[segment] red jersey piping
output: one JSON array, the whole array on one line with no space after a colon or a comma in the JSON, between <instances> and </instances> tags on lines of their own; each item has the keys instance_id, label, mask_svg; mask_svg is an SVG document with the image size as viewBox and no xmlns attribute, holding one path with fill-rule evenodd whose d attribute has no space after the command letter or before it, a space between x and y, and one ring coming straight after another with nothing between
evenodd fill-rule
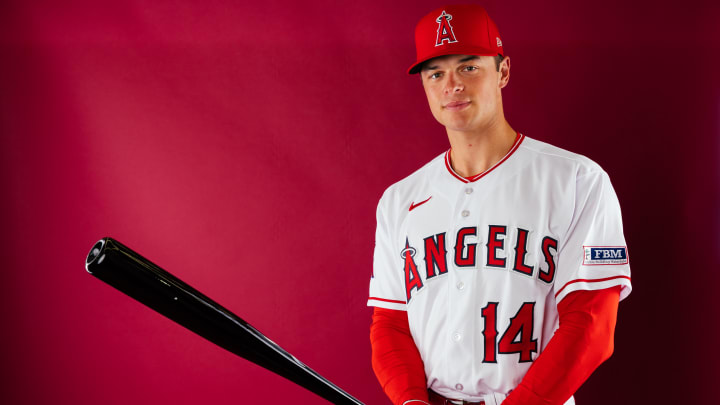
<instances>
[{"instance_id":1,"label":"red jersey piping","mask_svg":"<svg viewBox=\"0 0 720 405\"><path fill-rule=\"evenodd\" d=\"M392 303L405 304L407 303L404 301L393 300L380 298L376 297L369 297L369 300L374 300Z\"/></svg>"},{"instance_id":2,"label":"red jersey piping","mask_svg":"<svg viewBox=\"0 0 720 405\"><path fill-rule=\"evenodd\" d=\"M627 276L612 276L614 277L610 277L598 279L578 279L567 282L565 285L556 292L555 297L557 297L565 288L571 284L579 282L586 282L590 283L595 282L599 282L622 278L629 280L631 280L631 278Z\"/></svg>"},{"instance_id":3,"label":"red jersey piping","mask_svg":"<svg viewBox=\"0 0 720 405\"><path fill-rule=\"evenodd\" d=\"M491 172L496 168L507 160L518 148L524 139L526 137L522 134L518 133L515 142L511 148L505 156L501 160L491 167L485 171L481 173L471 177L465 178L456 173L452 168L450 161L450 153L451 149L448 150L445 155L445 164L448 171L456 178L464 183L474 182L478 180Z\"/></svg>"}]
</instances>

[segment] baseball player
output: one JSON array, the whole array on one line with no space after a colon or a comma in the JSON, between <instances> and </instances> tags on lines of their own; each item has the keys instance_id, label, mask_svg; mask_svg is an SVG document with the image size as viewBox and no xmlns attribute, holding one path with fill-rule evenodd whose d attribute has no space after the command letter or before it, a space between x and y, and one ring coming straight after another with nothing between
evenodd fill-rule
<instances>
[{"instance_id":1,"label":"baseball player","mask_svg":"<svg viewBox=\"0 0 720 405\"><path fill-rule=\"evenodd\" d=\"M618 303L631 292L629 263L618 200L606 172L590 159L538 141L514 130L503 117L502 92L510 78L510 59L505 55L499 31L484 9L476 5L438 7L419 21L415 33L417 59L408 72L420 75L432 115L445 127L451 148L384 192L377 209L376 244L368 305L374 307L371 336L373 368L388 397L397 405L438 404L574 404L573 394L599 364L611 355Z\"/></svg>"}]
</instances>

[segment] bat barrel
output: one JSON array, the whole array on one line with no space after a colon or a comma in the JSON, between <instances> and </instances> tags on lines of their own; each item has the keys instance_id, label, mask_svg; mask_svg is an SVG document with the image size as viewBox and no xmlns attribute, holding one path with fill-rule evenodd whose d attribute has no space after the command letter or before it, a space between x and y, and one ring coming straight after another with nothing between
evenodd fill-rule
<instances>
[{"instance_id":1,"label":"bat barrel","mask_svg":"<svg viewBox=\"0 0 720 405\"><path fill-rule=\"evenodd\" d=\"M305 365L242 319L193 288L116 240L109 238L103 238L92 247L86 259L86 269L91 274L131 297L214 343L237 355L278 374L299 385L336 404L363 404L356 399Z\"/></svg>"}]
</instances>

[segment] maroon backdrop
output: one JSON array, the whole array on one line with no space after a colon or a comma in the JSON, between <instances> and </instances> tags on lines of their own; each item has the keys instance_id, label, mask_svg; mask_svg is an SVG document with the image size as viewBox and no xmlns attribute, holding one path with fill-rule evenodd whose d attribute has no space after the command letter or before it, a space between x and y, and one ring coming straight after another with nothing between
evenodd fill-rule
<instances>
[{"instance_id":1,"label":"maroon backdrop","mask_svg":"<svg viewBox=\"0 0 720 405\"><path fill-rule=\"evenodd\" d=\"M368 331L371 311L365 305L372 258L375 205L384 189L447 148L445 131L432 119L418 79L404 74L415 54L412 39L415 21L440 4L436 1L269 1L137 2L3 2L0 6L0 184L2 190L2 317L0 402L17 404L176 403L320 403L320 398L201 339L85 273L84 258L94 242L105 235L115 237L237 313L310 366L368 404L387 404L371 370ZM592 157L610 173L622 206L632 262L634 293L621 304L614 354L577 393L579 404L703 403L716 396L720 305L715 300L719 276L720 102L720 11L716 2L687 2L664 8L654 1L565 2L483 2L498 23L512 64L512 80L504 95L509 123L527 135Z\"/></svg>"}]
</instances>

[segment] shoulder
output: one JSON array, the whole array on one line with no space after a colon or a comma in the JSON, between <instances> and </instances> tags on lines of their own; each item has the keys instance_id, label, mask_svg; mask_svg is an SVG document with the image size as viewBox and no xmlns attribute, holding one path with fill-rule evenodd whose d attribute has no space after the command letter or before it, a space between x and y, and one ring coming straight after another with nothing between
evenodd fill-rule
<instances>
[{"instance_id":1,"label":"shoulder","mask_svg":"<svg viewBox=\"0 0 720 405\"><path fill-rule=\"evenodd\" d=\"M391 185L385 190L380 200L379 208L391 209L397 207L404 206L415 197L419 190L428 184L431 178L436 175L438 171L444 168L444 163L445 151L411 174Z\"/></svg>"},{"instance_id":2,"label":"shoulder","mask_svg":"<svg viewBox=\"0 0 720 405\"><path fill-rule=\"evenodd\" d=\"M525 156L524 158L529 160L535 165L546 167L550 170L556 170L579 177L590 175L606 176L606 174L599 164L587 157L558 147L551 144L530 138L526 136L519 148Z\"/></svg>"}]
</instances>

